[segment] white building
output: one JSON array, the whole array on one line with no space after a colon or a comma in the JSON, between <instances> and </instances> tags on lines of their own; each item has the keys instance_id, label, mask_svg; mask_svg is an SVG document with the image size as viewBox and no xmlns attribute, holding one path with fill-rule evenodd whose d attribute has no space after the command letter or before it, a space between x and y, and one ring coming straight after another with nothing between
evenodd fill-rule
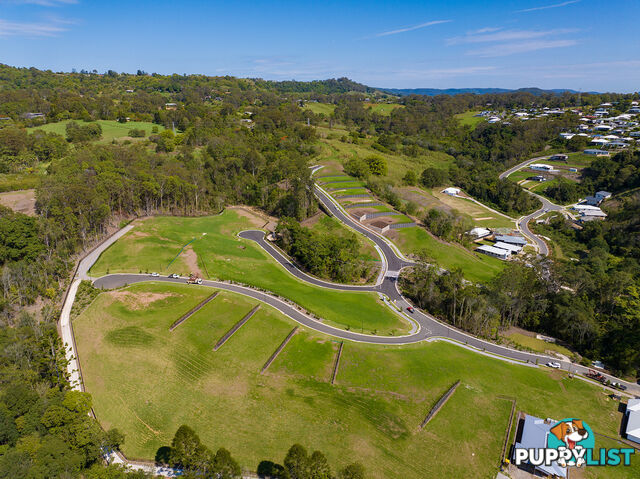
<instances>
[{"instance_id":1,"label":"white building","mask_svg":"<svg viewBox=\"0 0 640 479\"><path fill-rule=\"evenodd\" d=\"M516 439L513 450L520 449L542 449L547 447L548 441L548 437L551 433L551 429L557 422L550 419L543 419L528 415L525 415L524 419L520 419L521 423L518 423ZM555 460L548 467L544 463L533 467L537 473L536 476L543 477L552 477L567 478L567 467L561 467Z\"/></svg>"},{"instance_id":2,"label":"white building","mask_svg":"<svg viewBox=\"0 0 640 479\"><path fill-rule=\"evenodd\" d=\"M610 156L609 152L604 150L598 149L587 149L582 152L587 155L602 156Z\"/></svg>"},{"instance_id":3,"label":"white building","mask_svg":"<svg viewBox=\"0 0 640 479\"><path fill-rule=\"evenodd\" d=\"M500 235L495 235L495 241L510 244L518 245L523 247L527 245L527 241L524 237L520 236Z\"/></svg>"},{"instance_id":4,"label":"white building","mask_svg":"<svg viewBox=\"0 0 640 479\"><path fill-rule=\"evenodd\" d=\"M640 444L640 399L636 398L637 399L629 399L627 405L626 412L627 420L626 435L628 440L635 442Z\"/></svg>"},{"instance_id":5,"label":"white building","mask_svg":"<svg viewBox=\"0 0 640 479\"><path fill-rule=\"evenodd\" d=\"M496 248L502 249L507 251L511 254L516 254L522 251L523 247L519 245L511 244L498 241L500 242L496 242L493 246Z\"/></svg>"},{"instance_id":6,"label":"white building","mask_svg":"<svg viewBox=\"0 0 640 479\"><path fill-rule=\"evenodd\" d=\"M487 245L481 245L475 250L484 254L504 260L508 259L510 253L506 250Z\"/></svg>"},{"instance_id":7,"label":"white building","mask_svg":"<svg viewBox=\"0 0 640 479\"><path fill-rule=\"evenodd\" d=\"M445 188L442 192L450 196L456 196L460 193L460 189L452 187L447 187L449 188Z\"/></svg>"},{"instance_id":8,"label":"white building","mask_svg":"<svg viewBox=\"0 0 640 479\"><path fill-rule=\"evenodd\" d=\"M531 164L530 163L529 168L533 170L546 171L553 171L553 167L551 165L541 164Z\"/></svg>"},{"instance_id":9,"label":"white building","mask_svg":"<svg viewBox=\"0 0 640 479\"><path fill-rule=\"evenodd\" d=\"M482 238L490 235L492 233L489 229L481 227L475 227L469 231L468 234L473 237L476 238Z\"/></svg>"}]
</instances>

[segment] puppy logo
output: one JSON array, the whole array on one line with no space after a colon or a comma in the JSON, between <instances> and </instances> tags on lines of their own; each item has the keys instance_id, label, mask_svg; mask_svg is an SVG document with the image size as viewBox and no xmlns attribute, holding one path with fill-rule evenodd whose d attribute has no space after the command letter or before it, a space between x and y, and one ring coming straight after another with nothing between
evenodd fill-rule
<instances>
[{"instance_id":1,"label":"puppy logo","mask_svg":"<svg viewBox=\"0 0 640 479\"><path fill-rule=\"evenodd\" d=\"M550 429L549 446L560 450L567 449L578 459L569 461L569 465L575 465L579 467L585 464L584 449L594 448L594 441L593 434L588 425L581 420L577 419L565 419L558 423ZM562 467L566 467L567 461L562 456L557 462Z\"/></svg>"}]
</instances>

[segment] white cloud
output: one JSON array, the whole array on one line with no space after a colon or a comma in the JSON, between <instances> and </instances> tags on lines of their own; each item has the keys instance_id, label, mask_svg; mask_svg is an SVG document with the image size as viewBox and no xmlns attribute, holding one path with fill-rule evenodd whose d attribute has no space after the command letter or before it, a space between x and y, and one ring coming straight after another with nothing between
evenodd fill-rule
<instances>
[{"instance_id":1,"label":"white cloud","mask_svg":"<svg viewBox=\"0 0 640 479\"><path fill-rule=\"evenodd\" d=\"M25 36L29 37L44 36L55 36L68 30L65 25L71 23L57 20L54 20L48 23L40 22L14 22L0 19L0 37L13 36Z\"/></svg>"},{"instance_id":2,"label":"white cloud","mask_svg":"<svg viewBox=\"0 0 640 479\"><path fill-rule=\"evenodd\" d=\"M568 47L576 45L578 42L575 40L568 39L570 40L538 40L526 42L508 43L491 46L466 52L467 55L471 55L483 57L497 57L536 51L538 50L554 48Z\"/></svg>"},{"instance_id":3,"label":"white cloud","mask_svg":"<svg viewBox=\"0 0 640 479\"><path fill-rule=\"evenodd\" d=\"M380 37L398 34L424 28L430 26L451 22L453 20L437 20L435 21L431 21L408 27L398 29L379 33L373 36Z\"/></svg>"},{"instance_id":4,"label":"white cloud","mask_svg":"<svg viewBox=\"0 0 640 479\"><path fill-rule=\"evenodd\" d=\"M536 11L562 7L566 6L580 2L580 0L569 0L571 1L567 1L557 4L555 4L544 6L530 8L516 11L516 13L522 13Z\"/></svg>"},{"instance_id":5,"label":"white cloud","mask_svg":"<svg viewBox=\"0 0 640 479\"><path fill-rule=\"evenodd\" d=\"M466 35L447 39L447 44L451 45L472 43L501 42L523 40L527 40L555 35L567 34L577 32L577 29L558 29L542 31L528 30L521 30L483 29L475 32L467 33Z\"/></svg>"}]
</instances>

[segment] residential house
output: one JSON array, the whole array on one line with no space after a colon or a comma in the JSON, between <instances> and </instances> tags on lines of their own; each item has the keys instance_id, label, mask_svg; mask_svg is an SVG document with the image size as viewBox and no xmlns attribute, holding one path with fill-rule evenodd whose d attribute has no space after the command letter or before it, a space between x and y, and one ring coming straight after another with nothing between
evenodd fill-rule
<instances>
[{"instance_id":1,"label":"residential house","mask_svg":"<svg viewBox=\"0 0 640 479\"><path fill-rule=\"evenodd\" d=\"M543 419L525 414L519 418L516 433L515 443L513 450L515 455L515 449L543 449L547 447L551 428L557 424L557 421L550 419ZM563 478L567 478L567 467L561 467L555 460L548 467L544 463L537 466L529 464L533 471L535 476Z\"/></svg>"},{"instance_id":2,"label":"residential house","mask_svg":"<svg viewBox=\"0 0 640 479\"><path fill-rule=\"evenodd\" d=\"M492 246L486 245L482 245L475 249L477 251L484 254L504 260L508 259L509 255L510 255L509 251Z\"/></svg>"},{"instance_id":3,"label":"residential house","mask_svg":"<svg viewBox=\"0 0 640 479\"><path fill-rule=\"evenodd\" d=\"M627 419L626 434L627 439L640 444L640 398L636 398L634 399L629 399L627 405L625 414Z\"/></svg>"}]
</instances>

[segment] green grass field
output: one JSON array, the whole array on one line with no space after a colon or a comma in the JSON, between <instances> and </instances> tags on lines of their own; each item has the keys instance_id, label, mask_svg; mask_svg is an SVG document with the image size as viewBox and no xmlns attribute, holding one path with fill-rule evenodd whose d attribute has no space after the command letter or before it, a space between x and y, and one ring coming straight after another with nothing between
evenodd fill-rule
<instances>
[{"instance_id":1,"label":"green grass field","mask_svg":"<svg viewBox=\"0 0 640 479\"><path fill-rule=\"evenodd\" d=\"M559 353L568 357L571 357L573 353L568 349L558 344L553 343L549 343L534 337L515 332L506 335L507 338L515 343L535 351L543 353L550 351Z\"/></svg>"},{"instance_id":2,"label":"green grass field","mask_svg":"<svg viewBox=\"0 0 640 479\"><path fill-rule=\"evenodd\" d=\"M315 114L323 114L327 116L331 115L335 109L335 105L331 104L312 102L305 102L303 109L312 111Z\"/></svg>"},{"instance_id":3,"label":"green grass field","mask_svg":"<svg viewBox=\"0 0 640 479\"><path fill-rule=\"evenodd\" d=\"M466 215L473 221L474 225L492 228L514 228L516 224L514 220L499 214L482 205L468 199L450 196L440 192L439 190L432 190L430 193L438 202L461 213Z\"/></svg>"},{"instance_id":4,"label":"green grass field","mask_svg":"<svg viewBox=\"0 0 640 479\"><path fill-rule=\"evenodd\" d=\"M481 117L474 116L480 111L468 111L468 112L457 114L453 116L458 120L461 125L468 126L474 129L480 122L485 121L485 118Z\"/></svg>"},{"instance_id":5,"label":"green grass field","mask_svg":"<svg viewBox=\"0 0 640 479\"><path fill-rule=\"evenodd\" d=\"M170 334L168 327L178 317L211 293L211 288L152 282L100 294L73 323L86 389L92 395L96 416L105 428L116 427L127 436L122 450L131 458L153 458L158 448L169 444L176 429L182 424L189 424L210 448L227 447L245 469L254 470L262 459L281 461L291 444L300 443L312 450L322 450L335 468L357 460L367 465L367 476L375 479L438 478L444 477L495 478L511 403L499 398L505 395L517 399L517 409L542 417L581 417L598 433L616 437L623 413L598 387L568 377L560 372L515 365L488 358L444 342L392 347L345 343L335 387L330 385L331 370L339 344L332 339L301 328L264 375L259 369L295 324L265 305L216 353L211 346L255 304L251 299L224 291ZM437 416L421 431L418 426L438 398L458 379L462 384ZM592 469L593 477L639 477L640 461L633 456L631 468Z\"/></svg>"},{"instance_id":6,"label":"green grass field","mask_svg":"<svg viewBox=\"0 0 640 479\"><path fill-rule=\"evenodd\" d=\"M131 121L124 124L114 120L96 120L102 129L102 137L100 142L110 142L114 139L127 138L131 139L127 133L132 129L140 129L146 131L146 138L150 135L154 126L158 128L158 131L162 131L165 129L163 126L148 122L141 122ZM66 137L66 125L68 121L51 123L32 128L49 132L53 132ZM76 122L81 125L85 123L81 121Z\"/></svg>"},{"instance_id":7,"label":"green grass field","mask_svg":"<svg viewBox=\"0 0 640 479\"><path fill-rule=\"evenodd\" d=\"M404 105L397 104L379 103L369 103L365 102L364 105L365 109L369 109L372 113L376 113L380 115L387 116L391 115L394 110L400 108L404 108Z\"/></svg>"},{"instance_id":8,"label":"green grass field","mask_svg":"<svg viewBox=\"0 0 640 479\"><path fill-rule=\"evenodd\" d=\"M394 241L404 253L416 253L423 250L442 267L448 270L458 268L462 269L465 278L473 282L488 282L507 266L505 262L488 256L475 253L454 245L440 242L421 227L405 228L396 230L397 236Z\"/></svg>"},{"instance_id":9,"label":"green grass field","mask_svg":"<svg viewBox=\"0 0 640 479\"><path fill-rule=\"evenodd\" d=\"M263 288L294 301L308 310L338 327L360 329L364 321L364 332L387 335L404 333L409 330L410 325L381 303L376 293L335 291L312 286L296 279L288 273L254 242L237 237L236 233L242 230L258 228L249 219L232 210L227 210L219 216L193 218L175 217L163 217L151 218L138 225L104 252L90 271L91 276L99 277L108 273L141 272L179 273L184 274L194 271L196 264L204 278L231 280ZM192 238L197 239L190 245L193 251L184 253L169 267L171 261Z\"/></svg>"}]
</instances>

